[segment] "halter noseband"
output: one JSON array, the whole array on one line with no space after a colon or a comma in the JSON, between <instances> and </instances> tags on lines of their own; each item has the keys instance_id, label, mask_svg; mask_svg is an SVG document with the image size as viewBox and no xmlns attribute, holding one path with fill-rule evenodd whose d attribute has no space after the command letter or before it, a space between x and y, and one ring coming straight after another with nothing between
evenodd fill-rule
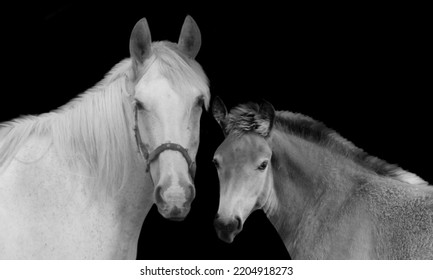
<instances>
[{"instance_id":1,"label":"halter noseband","mask_svg":"<svg viewBox=\"0 0 433 280\"><path fill-rule=\"evenodd\" d=\"M159 146L149 153L149 152L144 144L141 139L138 124L138 112L137 105L134 105L134 121L135 123L133 128L138 149L138 153L145 159L146 163L146 172L149 172L150 167L150 163L156 159L163 151L167 150L171 150L180 152L185 159L188 165L188 170L190 175L193 180L195 176L196 164L189 155L188 150L179 144L171 143L164 143Z\"/></svg>"}]
</instances>

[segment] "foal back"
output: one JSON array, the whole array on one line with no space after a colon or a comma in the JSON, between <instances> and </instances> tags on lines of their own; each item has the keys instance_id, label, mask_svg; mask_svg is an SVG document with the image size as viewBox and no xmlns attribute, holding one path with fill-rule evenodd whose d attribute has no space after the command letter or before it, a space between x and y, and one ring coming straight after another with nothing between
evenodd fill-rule
<instances>
[{"instance_id":1,"label":"foal back","mask_svg":"<svg viewBox=\"0 0 433 280\"><path fill-rule=\"evenodd\" d=\"M351 193L342 199L335 200L336 193L332 198L324 196L319 206L305 214L303 222L297 233L296 247L289 246L291 257L303 259L433 259L433 190L432 186L410 185L387 178L377 180L355 185ZM324 200L333 200L332 206Z\"/></svg>"},{"instance_id":2,"label":"foal back","mask_svg":"<svg viewBox=\"0 0 433 280\"><path fill-rule=\"evenodd\" d=\"M425 185L416 185L408 184L391 179L381 183L369 189L364 196L367 205L375 227L375 252L380 259L433 259L433 187Z\"/></svg>"}]
</instances>

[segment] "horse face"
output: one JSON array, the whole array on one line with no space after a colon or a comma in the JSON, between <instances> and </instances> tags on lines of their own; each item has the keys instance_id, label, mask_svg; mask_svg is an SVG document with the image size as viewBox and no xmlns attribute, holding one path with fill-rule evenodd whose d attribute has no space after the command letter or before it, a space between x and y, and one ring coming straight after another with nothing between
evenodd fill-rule
<instances>
[{"instance_id":1,"label":"horse face","mask_svg":"<svg viewBox=\"0 0 433 280\"><path fill-rule=\"evenodd\" d=\"M236 235L241 231L244 222L252 211L260 207L265 199L271 184L272 176L270 165L270 161L272 152L265 139L257 134L249 133L241 136L229 135L217 150L214 157L214 162L217 168L220 184L220 202L217 217L215 221L215 225L219 238L229 243L231 243Z\"/></svg>"},{"instance_id":2,"label":"horse face","mask_svg":"<svg viewBox=\"0 0 433 280\"><path fill-rule=\"evenodd\" d=\"M156 79L139 83L136 88L137 96L137 102L142 102L139 106L139 117L140 135L148 151L152 151L163 143L173 143L178 144L185 148L190 158L195 159L199 143L200 118L202 111L203 97L197 89L191 89L188 95L182 95L173 90L165 79ZM188 214L191 203L195 196L194 179L186 159L179 151L167 149L160 153L153 161L149 162L151 175L155 186L154 196L159 211L164 217L176 220L181 220Z\"/></svg>"},{"instance_id":3,"label":"horse face","mask_svg":"<svg viewBox=\"0 0 433 280\"><path fill-rule=\"evenodd\" d=\"M142 144L149 153L148 167L155 187L154 192L154 199L162 216L174 220L183 220L190 210L190 206L195 196L195 190L193 181L195 165L189 165L188 160L194 161L199 143L199 129L202 107L208 103L209 95L207 84L207 80L198 64L193 60L200 46L200 34L197 26L191 17L187 17L183 26L178 44L166 43L166 47L155 54L156 49L151 45L150 34L146 20L139 21L132 32L130 43L130 51L132 59L133 81L130 86L133 90L137 113L136 119ZM173 149L162 144L169 144L181 148ZM151 154L157 150L154 157Z\"/></svg>"}]
</instances>

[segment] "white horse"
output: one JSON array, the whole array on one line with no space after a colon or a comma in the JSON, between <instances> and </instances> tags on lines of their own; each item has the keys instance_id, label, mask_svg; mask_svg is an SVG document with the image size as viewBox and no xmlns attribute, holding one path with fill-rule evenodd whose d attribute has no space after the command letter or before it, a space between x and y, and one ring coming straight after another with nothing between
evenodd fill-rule
<instances>
[{"instance_id":1,"label":"white horse","mask_svg":"<svg viewBox=\"0 0 433 280\"><path fill-rule=\"evenodd\" d=\"M138 239L143 222L154 201L163 217L174 220L183 220L188 213L195 194L193 181L195 170L195 158L199 143L199 126L202 107L208 108L210 96L207 77L195 59L201 44L200 32L194 20L188 16L183 25L178 43L162 42L152 42L146 19L140 20L133 29L130 40L131 58L122 61L96 86L57 110L38 116L19 118L0 125L0 259L136 259Z\"/></svg>"}]
</instances>

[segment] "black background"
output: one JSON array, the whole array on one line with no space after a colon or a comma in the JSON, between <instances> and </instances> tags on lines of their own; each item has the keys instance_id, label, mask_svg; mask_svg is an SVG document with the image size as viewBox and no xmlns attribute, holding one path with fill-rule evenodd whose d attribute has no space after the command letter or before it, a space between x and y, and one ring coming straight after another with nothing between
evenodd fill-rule
<instances>
[{"instance_id":1,"label":"black background","mask_svg":"<svg viewBox=\"0 0 433 280\"><path fill-rule=\"evenodd\" d=\"M197 21L202 34L202 47L196 59L202 66L209 77L212 96L221 96L228 108L247 101L259 101L263 98L271 102L276 109L302 113L323 122L359 147L373 155L399 165L433 183L430 160L433 154L431 128L431 47L428 40L431 36L422 7L364 5L338 6L307 4L303 6L262 3L235 6L221 2L196 5L178 5L165 1L158 5L146 3L138 5L123 1L102 6L74 3L3 8L2 25L2 88L0 92L0 121L5 121L22 115L43 113L61 106L78 94L93 86L118 62L129 55L129 36L134 25L142 16L147 18L154 41L163 40L177 41L184 18L188 13ZM198 165L196 181L197 196L187 219L180 223L164 220L153 207L144 223L139 243L138 259L285 259L290 257L277 234L262 212L254 212L245 224L244 229L233 244L227 245L218 239L211 224L218 207L218 179L211 161L213 153L224 138L209 112L202 116L201 142L197 160Z\"/></svg>"}]
</instances>

